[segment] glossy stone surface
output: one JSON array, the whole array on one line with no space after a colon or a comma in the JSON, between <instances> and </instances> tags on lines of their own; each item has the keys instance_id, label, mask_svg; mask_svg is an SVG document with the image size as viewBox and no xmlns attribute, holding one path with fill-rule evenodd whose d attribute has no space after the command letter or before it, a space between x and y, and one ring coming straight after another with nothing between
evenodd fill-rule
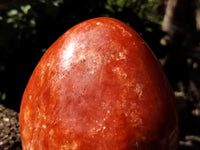
<instances>
[{"instance_id":1,"label":"glossy stone surface","mask_svg":"<svg viewBox=\"0 0 200 150\"><path fill-rule=\"evenodd\" d=\"M177 145L178 131L178 127L176 110L173 92L165 75L159 63L148 46L136 32L124 23L112 18L101 17L85 21L75 26L62 35L45 53L35 69L26 87L22 100L20 112L20 126L23 150L44 150L48 149L63 150L175 150Z\"/></svg>"}]
</instances>

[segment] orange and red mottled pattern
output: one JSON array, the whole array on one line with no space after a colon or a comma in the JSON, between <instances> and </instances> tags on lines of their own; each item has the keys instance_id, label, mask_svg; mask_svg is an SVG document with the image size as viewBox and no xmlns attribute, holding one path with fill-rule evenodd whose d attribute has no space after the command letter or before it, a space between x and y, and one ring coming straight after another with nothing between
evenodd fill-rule
<instances>
[{"instance_id":1,"label":"orange and red mottled pattern","mask_svg":"<svg viewBox=\"0 0 200 150\"><path fill-rule=\"evenodd\" d=\"M177 145L178 131L178 127L176 110L173 93L168 81L159 63L148 46L138 34L127 25L115 19L102 17L83 22L75 26L62 35L47 51L39 62L32 75L25 90L22 100L20 112L20 125L23 150L109 150L175 150Z\"/></svg>"}]
</instances>

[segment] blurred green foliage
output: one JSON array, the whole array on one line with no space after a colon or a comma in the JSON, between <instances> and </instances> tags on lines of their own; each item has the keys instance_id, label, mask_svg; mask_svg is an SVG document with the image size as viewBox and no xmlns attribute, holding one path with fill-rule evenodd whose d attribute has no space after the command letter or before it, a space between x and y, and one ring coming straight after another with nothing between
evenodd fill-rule
<instances>
[{"instance_id":1,"label":"blurred green foliage","mask_svg":"<svg viewBox=\"0 0 200 150\"><path fill-rule=\"evenodd\" d=\"M23 92L30 76L38 61L49 46L62 34L71 27L80 22L91 18L103 16L114 17L128 24L136 30L140 34L141 34L150 46L159 56L159 41L163 34L160 28L160 22L162 21L164 13L164 0L83 0L27 0L18 1L14 0L2 0L0 3L0 102L4 103L9 106L18 110Z\"/></svg>"},{"instance_id":2,"label":"blurred green foliage","mask_svg":"<svg viewBox=\"0 0 200 150\"><path fill-rule=\"evenodd\" d=\"M133 13L137 15L140 19L146 19L150 21L158 23L162 20L163 16L163 11L162 13L157 10L164 4L163 2L165 1L161 0L107 0L107 3L105 4L105 8L111 12L113 13L122 12L123 12L124 9L131 9Z\"/></svg>"}]
</instances>

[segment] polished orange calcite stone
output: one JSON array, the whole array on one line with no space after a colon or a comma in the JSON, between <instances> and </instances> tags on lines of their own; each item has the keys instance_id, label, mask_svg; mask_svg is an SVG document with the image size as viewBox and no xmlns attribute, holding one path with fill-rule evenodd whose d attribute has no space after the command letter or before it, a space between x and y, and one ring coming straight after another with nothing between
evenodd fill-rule
<instances>
[{"instance_id":1,"label":"polished orange calcite stone","mask_svg":"<svg viewBox=\"0 0 200 150\"><path fill-rule=\"evenodd\" d=\"M160 64L150 49L144 41L132 28L118 20L104 17L100 17L83 22L75 26L66 32L48 49L39 62L31 76L23 95L20 111L20 126L23 150L109 150L175 150L177 146L178 130L177 116L173 92Z\"/></svg>"}]
</instances>

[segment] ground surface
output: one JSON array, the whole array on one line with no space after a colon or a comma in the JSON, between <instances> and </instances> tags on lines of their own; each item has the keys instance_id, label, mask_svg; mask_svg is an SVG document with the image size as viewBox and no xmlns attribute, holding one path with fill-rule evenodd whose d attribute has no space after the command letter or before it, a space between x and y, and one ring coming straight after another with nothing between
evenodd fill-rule
<instances>
[{"instance_id":1,"label":"ground surface","mask_svg":"<svg viewBox=\"0 0 200 150\"><path fill-rule=\"evenodd\" d=\"M18 120L19 116L18 113L13 110L6 108L2 105L0 105L0 150L21 150L21 141L20 137L19 124Z\"/></svg>"},{"instance_id":2,"label":"ground surface","mask_svg":"<svg viewBox=\"0 0 200 150\"><path fill-rule=\"evenodd\" d=\"M200 150L200 109L195 108L191 101L187 100L183 95L179 94L176 95L179 113L180 123L180 133L179 150ZM21 142L20 137L19 124L18 120L19 118L19 114L13 110L6 107L0 104L0 150L21 150Z\"/></svg>"}]
</instances>

